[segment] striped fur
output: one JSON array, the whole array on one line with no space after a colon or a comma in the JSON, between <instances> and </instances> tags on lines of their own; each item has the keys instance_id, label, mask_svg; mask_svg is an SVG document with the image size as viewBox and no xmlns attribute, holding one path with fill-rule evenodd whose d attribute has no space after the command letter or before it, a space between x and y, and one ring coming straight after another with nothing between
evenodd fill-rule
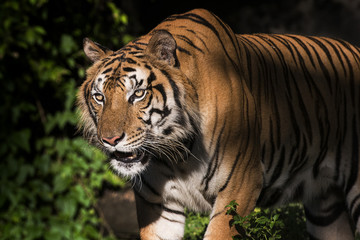
<instances>
[{"instance_id":1,"label":"striped fur","mask_svg":"<svg viewBox=\"0 0 360 240\"><path fill-rule=\"evenodd\" d=\"M111 167L117 173L131 178L134 185L141 239L182 239L185 221L184 208L210 213L210 223L203 239L230 239L236 232L229 224L229 217L225 215L224 206L234 199L240 204L238 211L241 215L249 214L255 206L271 206L299 200L304 203L309 234L316 239L353 239L355 230L360 231L360 178L359 174L360 100L360 50L344 41L320 37L308 37L293 35L270 35L266 34L236 35L218 17L207 11L198 9L184 14L170 16L148 34L133 41L118 51L112 51L87 39L84 42L84 52L95 63L87 70L87 78L81 87L78 96L82 127L88 139L108 154Z\"/></svg>"}]
</instances>

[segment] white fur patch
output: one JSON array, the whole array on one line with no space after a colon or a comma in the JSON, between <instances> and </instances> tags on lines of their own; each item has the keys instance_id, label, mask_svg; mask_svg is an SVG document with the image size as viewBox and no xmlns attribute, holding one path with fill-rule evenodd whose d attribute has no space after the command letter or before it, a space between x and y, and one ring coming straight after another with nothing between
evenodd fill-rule
<instances>
[{"instance_id":1,"label":"white fur patch","mask_svg":"<svg viewBox=\"0 0 360 240\"><path fill-rule=\"evenodd\" d=\"M124 163L115 159L111 159L110 161L110 165L113 170L119 175L126 177L133 177L140 173L141 172L147 167L148 163L142 164L144 163L139 162L131 163Z\"/></svg>"}]
</instances>

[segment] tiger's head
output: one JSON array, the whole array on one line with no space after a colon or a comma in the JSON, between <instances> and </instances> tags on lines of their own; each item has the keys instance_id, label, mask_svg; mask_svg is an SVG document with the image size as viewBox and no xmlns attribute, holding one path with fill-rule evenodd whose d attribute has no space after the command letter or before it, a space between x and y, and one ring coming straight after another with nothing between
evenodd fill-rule
<instances>
[{"instance_id":1,"label":"tiger's head","mask_svg":"<svg viewBox=\"0 0 360 240\"><path fill-rule=\"evenodd\" d=\"M186 150L186 144L194 135L199 115L196 112L196 92L186 76L182 73L176 52L177 46L175 40L169 32L163 30L153 32L150 37L133 41L118 51L112 51L88 39L84 39L84 52L93 64L87 71L87 78L80 88L78 95L78 104L81 115L80 123L87 138L94 144L103 150L108 155L110 164L113 170L121 175L132 177L142 172L151 161L172 161L178 158L177 154Z\"/></svg>"}]
</instances>

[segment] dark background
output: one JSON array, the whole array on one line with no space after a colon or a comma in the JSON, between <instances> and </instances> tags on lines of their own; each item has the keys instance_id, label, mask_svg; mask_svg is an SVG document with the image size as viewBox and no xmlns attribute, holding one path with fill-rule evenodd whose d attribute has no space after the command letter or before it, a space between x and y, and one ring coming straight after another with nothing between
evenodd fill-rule
<instances>
[{"instance_id":1,"label":"dark background","mask_svg":"<svg viewBox=\"0 0 360 240\"><path fill-rule=\"evenodd\" d=\"M188 11L195 8L204 8L213 12L226 22L237 33L290 33L310 35L318 35L342 38L354 44L359 44L360 40L360 0L275 0L271 1L267 0L207 1L191 1L187 0L178 2L172 1L156 0L158 1L134 0L132 1L122 1L121 6L129 16L129 30L133 35L144 34L154 27L169 15Z\"/></svg>"},{"instance_id":2,"label":"dark background","mask_svg":"<svg viewBox=\"0 0 360 240\"><path fill-rule=\"evenodd\" d=\"M310 35L319 35L340 38L360 46L360 0L258 0L220 1L110 0L0 0L0 205L0 239L113 239L115 233L108 223L114 219L106 219L103 196L109 188L118 191L126 186L126 180L115 177L109 170L104 157L99 151L88 145L77 128L78 117L75 98L78 88L85 79L85 72L90 63L85 57L82 50L82 39L88 37L113 49L118 49L132 39L148 32L169 15L188 11L194 8L205 8L215 13L237 33L290 33ZM127 214L115 214L115 218L125 220L125 230L134 219Z\"/></svg>"}]
</instances>

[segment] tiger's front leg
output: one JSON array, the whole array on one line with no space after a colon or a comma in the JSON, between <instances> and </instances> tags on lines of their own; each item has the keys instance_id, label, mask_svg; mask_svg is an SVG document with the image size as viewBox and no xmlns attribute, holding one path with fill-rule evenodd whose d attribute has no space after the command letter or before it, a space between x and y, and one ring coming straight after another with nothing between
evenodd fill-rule
<instances>
[{"instance_id":1,"label":"tiger's front leg","mask_svg":"<svg viewBox=\"0 0 360 240\"><path fill-rule=\"evenodd\" d=\"M140 229L140 238L143 240L179 240L183 238L184 232L185 221L186 217L184 213L184 209L179 209L179 206L167 206L159 204L154 204L147 201L135 192L136 205L138 222Z\"/></svg>"},{"instance_id":2,"label":"tiger's front leg","mask_svg":"<svg viewBox=\"0 0 360 240\"><path fill-rule=\"evenodd\" d=\"M238 171L231 174L231 179L225 183L220 190L219 194L218 194L210 217L210 221L204 237L205 240L216 240L220 239L227 240L231 240L233 236L239 235L242 231L242 229L237 229L231 224L232 220L232 216L226 214L225 206L229 204L233 199L239 204L235 212L241 216L246 216L252 212L255 207L256 203L261 191L263 182L262 175L262 168L260 162L250 160L250 162L245 161L239 162Z\"/></svg>"}]
</instances>

